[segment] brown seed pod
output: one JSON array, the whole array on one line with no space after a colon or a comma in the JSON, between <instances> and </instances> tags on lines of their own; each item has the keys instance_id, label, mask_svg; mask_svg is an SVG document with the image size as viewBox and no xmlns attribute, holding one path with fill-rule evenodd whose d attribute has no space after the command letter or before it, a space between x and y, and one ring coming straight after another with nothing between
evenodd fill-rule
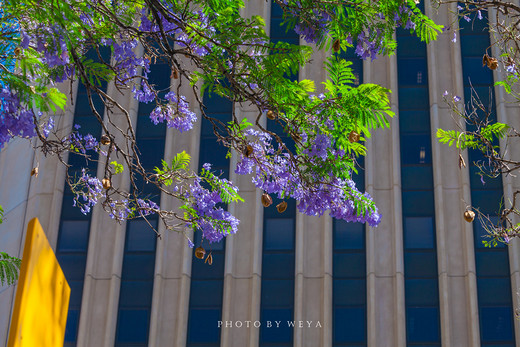
<instances>
[{"instance_id":1,"label":"brown seed pod","mask_svg":"<svg viewBox=\"0 0 520 347\"><path fill-rule=\"evenodd\" d=\"M332 47L333 47L334 52L336 52L337 53L340 49L340 40L338 39L337 38L334 42Z\"/></svg>"},{"instance_id":2,"label":"brown seed pod","mask_svg":"<svg viewBox=\"0 0 520 347\"><path fill-rule=\"evenodd\" d=\"M271 120L275 120L277 117L277 116L273 111L269 110L268 112L267 110L266 117Z\"/></svg>"},{"instance_id":3,"label":"brown seed pod","mask_svg":"<svg viewBox=\"0 0 520 347\"><path fill-rule=\"evenodd\" d=\"M212 260L213 262L211 251L206 258L204 262L210 264L208 265L212 265Z\"/></svg>"},{"instance_id":4,"label":"brown seed pod","mask_svg":"<svg viewBox=\"0 0 520 347\"><path fill-rule=\"evenodd\" d=\"M110 188L111 188L111 183L109 179L107 178L103 178L102 181L103 188L107 190Z\"/></svg>"},{"instance_id":5,"label":"brown seed pod","mask_svg":"<svg viewBox=\"0 0 520 347\"><path fill-rule=\"evenodd\" d=\"M195 257L199 259L203 259L205 254L206 253L204 248L202 247L197 247L195 251Z\"/></svg>"},{"instance_id":6,"label":"brown seed pod","mask_svg":"<svg viewBox=\"0 0 520 347\"><path fill-rule=\"evenodd\" d=\"M263 193L261 197L261 201L263 206L266 207L270 206L272 203L272 199L269 194L265 193Z\"/></svg>"},{"instance_id":7,"label":"brown seed pod","mask_svg":"<svg viewBox=\"0 0 520 347\"><path fill-rule=\"evenodd\" d=\"M31 172L31 176L34 176L36 178L38 175L39 170L38 167L36 167L32 169Z\"/></svg>"},{"instance_id":8,"label":"brown seed pod","mask_svg":"<svg viewBox=\"0 0 520 347\"><path fill-rule=\"evenodd\" d=\"M276 206L278 212L281 213L285 212L285 209L286 211L288 205L287 202L283 201Z\"/></svg>"},{"instance_id":9,"label":"brown seed pod","mask_svg":"<svg viewBox=\"0 0 520 347\"><path fill-rule=\"evenodd\" d=\"M493 58L489 58L488 63L487 65L489 69L494 70L496 70L498 66L498 62L497 59Z\"/></svg>"},{"instance_id":10,"label":"brown seed pod","mask_svg":"<svg viewBox=\"0 0 520 347\"><path fill-rule=\"evenodd\" d=\"M486 54L488 53L484 54L482 62L483 66L488 65L489 60L489 56Z\"/></svg>"},{"instance_id":11,"label":"brown seed pod","mask_svg":"<svg viewBox=\"0 0 520 347\"><path fill-rule=\"evenodd\" d=\"M351 143L356 142L358 142L360 139L360 135L355 131L351 131L349 135L349 140Z\"/></svg>"},{"instance_id":12,"label":"brown seed pod","mask_svg":"<svg viewBox=\"0 0 520 347\"><path fill-rule=\"evenodd\" d=\"M177 69L175 67L172 72L172 76L174 79L178 79L179 78L179 74Z\"/></svg>"},{"instance_id":13,"label":"brown seed pod","mask_svg":"<svg viewBox=\"0 0 520 347\"><path fill-rule=\"evenodd\" d=\"M22 51L22 48L21 47L17 47L14 49L14 53L16 57L18 57Z\"/></svg>"},{"instance_id":14,"label":"brown seed pod","mask_svg":"<svg viewBox=\"0 0 520 347\"><path fill-rule=\"evenodd\" d=\"M253 153L253 147L251 145L247 145L246 150L245 148L244 154L247 158L248 157Z\"/></svg>"},{"instance_id":15,"label":"brown seed pod","mask_svg":"<svg viewBox=\"0 0 520 347\"><path fill-rule=\"evenodd\" d=\"M100 139L100 143L103 145L107 145L110 144L111 140L109 136L105 134L103 134Z\"/></svg>"},{"instance_id":16,"label":"brown seed pod","mask_svg":"<svg viewBox=\"0 0 520 347\"><path fill-rule=\"evenodd\" d=\"M474 212L470 210L466 210L464 213L464 219L469 223L470 223L474 220L475 216L475 214Z\"/></svg>"}]
</instances>

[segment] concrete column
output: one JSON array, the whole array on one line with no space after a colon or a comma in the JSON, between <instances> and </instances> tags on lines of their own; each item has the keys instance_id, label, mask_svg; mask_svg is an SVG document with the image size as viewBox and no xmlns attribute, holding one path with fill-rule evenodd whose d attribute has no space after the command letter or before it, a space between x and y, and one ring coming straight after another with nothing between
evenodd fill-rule
<instances>
[{"instance_id":1,"label":"concrete column","mask_svg":"<svg viewBox=\"0 0 520 347\"><path fill-rule=\"evenodd\" d=\"M78 346L113 346L115 339L117 321L120 285L125 239L126 223L118 223L109 217L108 213L104 211L101 205L97 204L92 212L86 269L77 341ZM121 93L115 88L114 81L108 85L107 94L113 97L129 114L132 125L135 129L138 104L131 94L131 90L126 90ZM119 131L115 129L114 125L123 129L128 128L127 118L119 109L114 108L111 118L115 125L109 124L105 116L105 123L110 132L115 135L117 141L125 141ZM129 168L125 166L123 173L112 176L112 186L127 190L130 186ZM105 170L105 158L101 161L97 169L97 178L103 178ZM114 154L110 161L118 159ZM122 164L121 160L117 161Z\"/></svg>"},{"instance_id":2,"label":"concrete column","mask_svg":"<svg viewBox=\"0 0 520 347\"><path fill-rule=\"evenodd\" d=\"M495 86L495 98L497 113L497 122L506 123L516 130L520 130L520 120L518 116L520 112L520 105L511 95L507 94L502 86ZM514 237L509 244L509 260L511 280L511 288L513 307L514 312L518 311L520 307L520 240ZM520 190L520 178L517 172L513 172L513 175L502 174L504 194L504 208L510 208L512 204L513 193ZM505 160L520 161L520 153L516 149L520 148L520 139L513 138L507 141L503 140L499 142ZM491 34L492 55L499 60L499 68L494 71L494 81L506 80L507 73L499 57L501 53L499 49L495 44L497 40ZM520 321L517 319L513 319L516 342L516 346L520 347ZM495 24L497 19L497 14L495 9L489 11L489 22L491 27ZM517 224L520 223L520 216L513 216L512 221ZM518 6L520 1L516 0L511 2ZM501 15L502 20L506 18ZM518 201L516 206L518 207Z\"/></svg>"},{"instance_id":3,"label":"concrete column","mask_svg":"<svg viewBox=\"0 0 520 347\"><path fill-rule=\"evenodd\" d=\"M464 95L460 46L460 40L455 43L451 42L453 35L452 30L439 35L438 40L427 45L427 50L432 150L435 203L437 249L439 281L441 336L442 346L480 346L473 234L472 224L464 221L463 214L470 201L469 168L458 169L459 151L455 148L440 143L435 135L439 128L446 130L465 128L464 120L452 116L448 106L443 100L444 91L463 97ZM434 21L447 27L457 20L450 11L457 12L456 3L449 6L442 6L439 10L432 8L431 2L425 2L426 12ZM469 164L466 150L463 155L465 161Z\"/></svg>"},{"instance_id":4,"label":"concrete column","mask_svg":"<svg viewBox=\"0 0 520 347\"><path fill-rule=\"evenodd\" d=\"M396 116L390 122L391 129L381 129L372 132L372 138L367 141L366 172L366 188L376 203L382 216L382 221L377 228L367 227L366 243L367 247L367 292L368 346L404 346L406 342L403 247L400 169L399 122ZM364 78L366 83L376 83L394 91L390 96L391 108L397 114L398 108L396 55L389 57L380 57L372 62L364 61Z\"/></svg>"},{"instance_id":5,"label":"concrete column","mask_svg":"<svg viewBox=\"0 0 520 347\"><path fill-rule=\"evenodd\" d=\"M239 194L246 201L242 203L231 203L228 210L240 220L240 224L237 234L226 237L223 303L222 321L260 321L261 282L263 225L263 213L264 208L261 202L261 191L254 186L251 181L251 175L238 175L234 171L240 156L233 150L230 166L230 180L239 187ZM260 329L254 328L245 328L241 329L221 329L221 346L258 346ZM267 24L264 29L269 36L270 2L247 2L245 7L242 11L242 15L249 17L256 15L262 16ZM235 105L235 113L239 120L246 118L253 123L258 115L258 110L250 106ZM265 117L261 120L265 127Z\"/></svg>"},{"instance_id":6,"label":"concrete column","mask_svg":"<svg viewBox=\"0 0 520 347\"><path fill-rule=\"evenodd\" d=\"M0 185L0 204L4 209L3 222L0 226L0 251L5 252L12 256L22 257L26 228L30 219L38 217L52 248L56 247L64 184L65 168L54 155L45 157L39 150L35 151L32 146L36 143L36 139L30 140L17 138L10 141L0 152L0 181L4 183ZM0 286L0 307L11 308L0 316L0 341L7 343L8 331L16 286ZM69 99L67 108L53 116L55 120L55 129L64 129L58 132L58 136L62 135L71 129L74 107ZM71 84L61 84L58 88L67 96L71 95ZM37 177L29 175L31 171L35 166L39 166L39 173ZM73 98L75 98L77 83L72 86Z\"/></svg>"},{"instance_id":7,"label":"concrete column","mask_svg":"<svg viewBox=\"0 0 520 347\"><path fill-rule=\"evenodd\" d=\"M155 271L149 340L149 346L182 346L186 345L187 335L192 259L192 250L188 245L187 239L182 232L167 230L160 220L158 230L161 236L157 241ZM185 96L191 108L197 115L198 120L195 124L193 129L185 133L181 133L175 129L168 129L166 137L165 160L170 161L178 153L184 150L191 156L190 169L197 172L199 159L199 150L201 123L201 114L198 104L191 88L184 80L179 93ZM161 197L161 208L178 212L181 205L179 201L162 192ZM191 229L186 229L185 234L193 240L193 233ZM178 86L178 80L173 80L172 88L176 91Z\"/></svg>"},{"instance_id":8,"label":"concrete column","mask_svg":"<svg viewBox=\"0 0 520 347\"><path fill-rule=\"evenodd\" d=\"M311 328L304 323L305 328L294 328L294 346L332 346L332 234L332 219L327 215L320 218L297 213L296 218L295 263L295 292L294 321L312 321ZM307 79L315 81L318 93L323 91L323 86L319 83L326 80L326 72L323 65L330 53L322 50L314 52L310 63L300 69L300 80ZM315 326L319 320L321 328ZM301 40L300 44L305 45L305 41Z\"/></svg>"}]
</instances>

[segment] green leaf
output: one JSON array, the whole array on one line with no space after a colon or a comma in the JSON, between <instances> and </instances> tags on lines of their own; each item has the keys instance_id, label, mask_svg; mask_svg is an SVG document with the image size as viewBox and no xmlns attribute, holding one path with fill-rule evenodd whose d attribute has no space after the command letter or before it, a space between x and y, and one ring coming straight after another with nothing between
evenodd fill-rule
<instances>
[{"instance_id":1,"label":"green leaf","mask_svg":"<svg viewBox=\"0 0 520 347\"><path fill-rule=\"evenodd\" d=\"M113 161L109 163L114 166L115 174L118 174L123 172L124 170L124 168L122 164L117 163L117 161Z\"/></svg>"},{"instance_id":2,"label":"green leaf","mask_svg":"<svg viewBox=\"0 0 520 347\"><path fill-rule=\"evenodd\" d=\"M21 264L21 259L14 257L9 256L6 252L0 252L0 285L13 285L18 278L19 271Z\"/></svg>"}]
</instances>

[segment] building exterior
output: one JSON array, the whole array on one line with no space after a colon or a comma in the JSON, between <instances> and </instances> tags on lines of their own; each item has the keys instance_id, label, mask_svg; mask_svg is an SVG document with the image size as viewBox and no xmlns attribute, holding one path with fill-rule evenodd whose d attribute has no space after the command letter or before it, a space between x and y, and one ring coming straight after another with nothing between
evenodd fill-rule
<instances>
[{"instance_id":1,"label":"building exterior","mask_svg":"<svg viewBox=\"0 0 520 347\"><path fill-rule=\"evenodd\" d=\"M14 140L0 152L0 204L5 207L4 222L0 227L0 250L21 256L27 222L38 216L72 287L65 346L406 346L520 346L520 321L514 318L520 284L520 242L514 239L508 247L482 248L480 236L484 233L478 222L466 223L462 214L471 202L486 213L495 214L502 192L510 195L520 188L520 178L506 177L482 185L473 165L458 169L458 151L438 143L435 136L436 128L453 129L457 126L442 98L445 89L468 100L471 94L469 81L479 93L488 93L502 72L481 67L481 58L492 40L481 22L462 23L455 43L452 30L440 35L437 41L426 46L402 30L397 30L398 49L396 55L363 62L354 58L354 68L361 83L378 83L392 90L391 105L397 116L391 122L391 129L375 131L369 142L364 171L355 179L372 195L384 218L376 229L297 213L293 201L283 215L261 205L261 192L253 187L249 177L236 175L233 171L236 155L226 162L224 149L215 146L210 126L201 120L195 129L185 134L150 125L147 106L138 104L130 95L117 95L118 101L129 109L136 125L138 142L147 157L146 167L185 149L192 157L192 170L209 160L239 186L244 203L227 206L241 221L239 233L212 247L213 263L212 267L195 258L183 235L161 229L160 240L139 220L116 224L98 205L88 217L72 207L72 198L64 183L65 170L56 158L35 154L27 140ZM76 101L56 122L64 129L70 129L75 122L95 135L97 125L89 120L82 87L75 84L71 91ZM244 10L248 15L259 14L266 18L272 39L298 42L298 37L279 29L282 13L268 2L249 2ZM510 104L500 87L491 92L498 120L519 126L517 103ZM6 342L15 288L0 287L0 341ZM255 112L216 98L205 99L210 114L225 120L234 106L241 117L257 117ZM316 52L311 63L300 70L299 79L325 80L322 64L328 52ZM453 26L453 8L434 9L426 1L425 12L441 24ZM173 84L166 66L153 66L152 77L157 84ZM162 206L175 208L176 202L156 194ZM129 178L119 174L114 184L129 185ZM462 153L467 162L477 159L477 153ZM39 176L31 178L29 174L34 166L39 166ZM520 151L509 151L508 156L520 160ZM108 93L114 92L114 85L107 85Z\"/></svg>"}]
</instances>

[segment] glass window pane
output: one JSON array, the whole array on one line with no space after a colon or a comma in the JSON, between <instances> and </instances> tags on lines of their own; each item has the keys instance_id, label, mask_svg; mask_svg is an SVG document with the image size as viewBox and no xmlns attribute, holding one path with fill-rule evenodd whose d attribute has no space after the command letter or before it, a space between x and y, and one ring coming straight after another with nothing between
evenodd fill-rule
<instances>
[{"instance_id":1,"label":"glass window pane","mask_svg":"<svg viewBox=\"0 0 520 347\"><path fill-rule=\"evenodd\" d=\"M426 166L412 165L413 166L403 165L401 168L401 181L403 190L433 190L433 177L432 168L430 165Z\"/></svg>"},{"instance_id":2,"label":"glass window pane","mask_svg":"<svg viewBox=\"0 0 520 347\"><path fill-rule=\"evenodd\" d=\"M261 297L262 307L269 307L292 306L294 299L294 280L270 280L264 279L262 282Z\"/></svg>"},{"instance_id":3,"label":"glass window pane","mask_svg":"<svg viewBox=\"0 0 520 347\"><path fill-rule=\"evenodd\" d=\"M410 249L431 249L435 248L435 239L433 217L404 217L404 234L405 248Z\"/></svg>"},{"instance_id":4,"label":"glass window pane","mask_svg":"<svg viewBox=\"0 0 520 347\"><path fill-rule=\"evenodd\" d=\"M336 253L333 257L333 272L335 278L346 277L353 278L366 277L366 257L364 253Z\"/></svg>"},{"instance_id":5,"label":"glass window pane","mask_svg":"<svg viewBox=\"0 0 520 347\"><path fill-rule=\"evenodd\" d=\"M439 341L440 336L439 323L439 313L438 308L430 307L409 307L406 309L407 327L407 338L409 343L414 342L434 342Z\"/></svg>"},{"instance_id":6,"label":"glass window pane","mask_svg":"<svg viewBox=\"0 0 520 347\"><path fill-rule=\"evenodd\" d=\"M122 278L129 281L136 280L149 280L153 277L155 265L155 254L132 254L126 253L123 259Z\"/></svg>"},{"instance_id":7,"label":"glass window pane","mask_svg":"<svg viewBox=\"0 0 520 347\"><path fill-rule=\"evenodd\" d=\"M354 308L334 308L334 342L362 342L366 340L366 324L365 309L356 307Z\"/></svg>"},{"instance_id":8,"label":"glass window pane","mask_svg":"<svg viewBox=\"0 0 520 347\"><path fill-rule=\"evenodd\" d=\"M359 280L351 279L346 280L334 279L333 282L333 290L334 306L343 305L366 305L366 279Z\"/></svg>"},{"instance_id":9,"label":"glass window pane","mask_svg":"<svg viewBox=\"0 0 520 347\"><path fill-rule=\"evenodd\" d=\"M405 59L398 59L398 77L399 85L402 86L407 85L405 86L428 85L427 73L428 75L427 68L426 59L422 58L412 59L414 58L409 58ZM401 41L400 39L399 45L401 45Z\"/></svg>"},{"instance_id":10,"label":"glass window pane","mask_svg":"<svg viewBox=\"0 0 520 347\"><path fill-rule=\"evenodd\" d=\"M262 270L262 279L288 279L294 277L294 253L274 254L264 253L263 257Z\"/></svg>"},{"instance_id":11,"label":"glass window pane","mask_svg":"<svg viewBox=\"0 0 520 347\"><path fill-rule=\"evenodd\" d=\"M86 263L86 257L87 256L83 255L58 254L57 258L67 280L75 280L84 281L84 275Z\"/></svg>"},{"instance_id":12,"label":"glass window pane","mask_svg":"<svg viewBox=\"0 0 520 347\"><path fill-rule=\"evenodd\" d=\"M143 309L138 310L120 309L119 311L118 324L116 338L116 342L123 342L146 343L148 339L149 310Z\"/></svg>"},{"instance_id":13,"label":"glass window pane","mask_svg":"<svg viewBox=\"0 0 520 347\"><path fill-rule=\"evenodd\" d=\"M430 128L429 115L429 110L415 110L413 111L399 110L399 122L400 132L405 133L428 133L432 130ZM425 120L423 121L417 121L419 120Z\"/></svg>"},{"instance_id":14,"label":"glass window pane","mask_svg":"<svg viewBox=\"0 0 520 347\"><path fill-rule=\"evenodd\" d=\"M86 252L88 247L89 231L89 220L73 220L75 221L67 220L62 220L61 226L59 234L58 251L70 252L75 251L81 251Z\"/></svg>"},{"instance_id":15,"label":"glass window pane","mask_svg":"<svg viewBox=\"0 0 520 347\"><path fill-rule=\"evenodd\" d=\"M433 191L403 191L402 195L403 215L412 216L434 216L434 195Z\"/></svg>"},{"instance_id":16,"label":"glass window pane","mask_svg":"<svg viewBox=\"0 0 520 347\"><path fill-rule=\"evenodd\" d=\"M509 276L504 278L478 278L477 281L478 295L479 305L511 305L512 301L510 281Z\"/></svg>"},{"instance_id":17,"label":"glass window pane","mask_svg":"<svg viewBox=\"0 0 520 347\"><path fill-rule=\"evenodd\" d=\"M507 341L513 339L512 316L512 312L511 307L481 307L480 312L480 318L481 338L485 341Z\"/></svg>"},{"instance_id":18,"label":"glass window pane","mask_svg":"<svg viewBox=\"0 0 520 347\"><path fill-rule=\"evenodd\" d=\"M190 295L193 298L190 301L190 307L200 307L209 306L218 307L221 305L223 296L223 280L191 280Z\"/></svg>"},{"instance_id":19,"label":"glass window pane","mask_svg":"<svg viewBox=\"0 0 520 347\"><path fill-rule=\"evenodd\" d=\"M126 247L127 251L147 251L154 252L156 243L157 236L148 223L144 220L132 220L127 222L128 224L128 230L126 236L126 240L127 244ZM149 220L152 226L156 228L157 222L153 220Z\"/></svg>"},{"instance_id":20,"label":"glass window pane","mask_svg":"<svg viewBox=\"0 0 520 347\"><path fill-rule=\"evenodd\" d=\"M121 286L120 293L119 306L128 308L133 307L148 307L151 303L152 299L153 285L153 281L122 281Z\"/></svg>"},{"instance_id":21,"label":"glass window pane","mask_svg":"<svg viewBox=\"0 0 520 347\"><path fill-rule=\"evenodd\" d=\"M404 256L405 268L405 274L407 278L412 277L437 277L437 266L436 255L434 251L425 251L423 252L405 252Z\"/></svg>"},{"instance_id":22,"label":"glass window pane","mask_svg":"<svg viewBox=\"0 0 520 347\"><path fill-rule=\"evenodd\" d=\"M274 219L269 219L265 218L264 221L264 225L265 230L264 235L264 250L289 250L294 249L294 219L290 218L280 219L282 218Z\"/></svg>"},{"instance_id":23,"label":"glass window pane","mask_svg":"<svg viewBox=\"0 0 520 347\"><path fill-rule=\"evenodd\" d=\"M415 109L429 109L429 104L428 89L425 87L416 87L414 88L399 88L399 108L408 110Z\"/></svg>"},{"instance_id":24,"label":"glass window pane","mask_svg":"<svg viewBox=\"0 0 520 347\"><path fill-rule=\"evenodd\" d=\"M350 223L343 220L339 220L335 219L333 232L334 238L333 244L334 246L334 250L345 250L364 249L365 245L365 226L360 223Z\"/></svg>"},{"instance_id":25,"label":"glass window pane","mask_svg":"<svg viewBox=\"0 0 520 347\"><path fill-rule=\"evenodd\" d=\"M508 253L500 250L493 251L489 250L490 251L476 252L475 256L476 258L476 264L477 276L502 276L506 277L509 276L509 268Z\"/></svg>"},{"instance_id":26,"label":"glass window pane","mask_svg":"<svg viewBox=\"0 0 520 347\"><path fill-rule=\"evenodd\" d=\"M429 134L402 134L400 139L401 143L401 161L403 165L412 164L431 164L431 140Z\"/></svg>"},{"instance_id":27,"label":"glass window pane","mask_svg":"<svg viewBox=\"0 0 520 347\"><path fill-rule=\"evenodd\" d=\"M439 300L437 279L405 279L405 298L407 306L431 306L438 305Z\"/></svg>"},{"instance_id":28,"label":"glass window pane","mask_svg":"<svg viewBox=\"0 0 520 347\"><path fill-rule=\"evenodd\" d=\"M188 341L192 343L205 343L220 342L220 329L218 327L218 321L221 320L221 309L190 309L188 327Z\"/></svg>"}]
</instances>

